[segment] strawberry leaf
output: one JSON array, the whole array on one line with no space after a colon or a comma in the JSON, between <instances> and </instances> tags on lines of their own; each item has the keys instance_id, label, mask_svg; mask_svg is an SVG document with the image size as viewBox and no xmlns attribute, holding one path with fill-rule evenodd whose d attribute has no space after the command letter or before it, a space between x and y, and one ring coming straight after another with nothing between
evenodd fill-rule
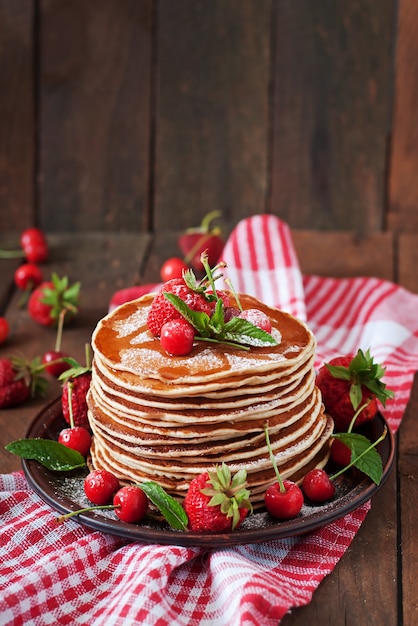
<instances>
[{"instance_id":1,"label":"strawberry leaf","mask_svg":"<svg viewBox=\"0 0 418 626\"><path fill-rule=\"evenodd\" d=\"M35 438L29 438L14 441L5 446L6 450L22 458L29 460L35 460L48 469L55 471L70 471L74 469L84 467L86 463L84 457L78 452L54 440Z\"/></svg>"},{"instance_id":2,"label":"strawberry leaf","mask_svg":"<svg viewBox=\"0 0 418 626\"><path fill-rule=\"evenodd\" d=\"M171 496L159 485L155 482L150 481L138 484L138 486L142 489L149 499L159 510L171 527L176 530L187 530L188 522L188 516L181 504Z\"/></svg>"}]
</instances>

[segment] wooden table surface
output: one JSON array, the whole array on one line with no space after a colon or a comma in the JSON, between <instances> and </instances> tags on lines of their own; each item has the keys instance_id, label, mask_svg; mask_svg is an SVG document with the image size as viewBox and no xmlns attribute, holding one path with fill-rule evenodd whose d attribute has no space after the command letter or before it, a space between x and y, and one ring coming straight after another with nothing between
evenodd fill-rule
<instances>
[{"instance_id":1,"label":"wooden table surface","mask_svg":"<svg viewBox=\"0 0 418 626\"><path fill-rule=\"evenodd\" d=\"M283 626L321 625L344 626L374 625L385 626L413 626L418 624L418 587L415 576L418 557L418 525L416 511L418 495L418 421L415 416L418 411L418 384L417 380L401 426L396 438L396 464L388 480L372 500L371 510L347 552L330 575L326 577L314 594L309 605L291 611L282 621ZM115 290L141 283L159 281L158 270L162 261L172 254L177 254L175 233L163 233L154 238L149 235L94 233L74 236L54 234L48 237L51 250L50 261L43 266L45 278L49 278L52 271L68 276L71 282L81 280L81 311L64 332L62 348L80 360L84 360L84 349L98 320L106 313L109 300ZM418 276L416 270L418 258L418 235L381 233L361 239L347 233L295 231L293 235L302 270L306 274L330 276L374 275L397 282L418 294ZM0 347L0 357L18 354L33 358L54 347L56 331L36 325L25 310L18 307L19 293L13 289L13 272L20 261L0 259L0 313L10 321L11 336L8 342ZM46 398L34 400L18 408L0 411L0 473L20 470L20 460L6 451L3 446L14 439L24 437L28 426L41 407L60 393L59 383L52 381Z\"/></svg>"}]
</instances>

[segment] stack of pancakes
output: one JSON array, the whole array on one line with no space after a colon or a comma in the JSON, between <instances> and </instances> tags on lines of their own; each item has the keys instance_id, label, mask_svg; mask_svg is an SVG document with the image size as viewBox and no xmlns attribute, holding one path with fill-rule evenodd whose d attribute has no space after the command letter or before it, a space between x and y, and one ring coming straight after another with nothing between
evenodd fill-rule
<instances>
[{"instance_id":1,"label":"stack of pancakes","mask_svg":"<svg viewBox=\"0 0 418 626\"><path fill-rule=\"evenodd\" d=\"M314 337L304 323L279 310L270 308L248 295L239 295L243 308L258 308L269 315L277 345L266 347L252 347L247 351L223 344L196 341L191 355L180 357L168 355L148 329L146 320L154 296L148 295L118 307L98 323L91 340L94 354L92 381L88 399L90 425L94 434L91 453L93 467L109 469L122 480L130 482L156 481L172 495L184 496L193 477L224 462L235 472L242 468L247 470L253 506L263 503L265 488L276 480L266 443L264 427L267 423L272 448L282 477L298 481L312 468L324 466L328 458L333 423L325 414L319 390L315 385L314 356L316 344Z\"/></svg>"}]
</instances>

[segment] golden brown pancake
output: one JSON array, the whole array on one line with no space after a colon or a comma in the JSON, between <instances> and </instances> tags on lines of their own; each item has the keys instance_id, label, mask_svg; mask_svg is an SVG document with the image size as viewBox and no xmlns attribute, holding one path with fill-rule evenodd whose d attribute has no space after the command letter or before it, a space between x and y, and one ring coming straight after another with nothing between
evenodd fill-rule
<instances>
[{"instance_id":1,"label":"golden brown pancake","mask_svg":"<svg viewBox=\"0 0 418 626\"><path fill-rule=\"evenodd\" d=\"M266 487L276 480L266 444L264 429L267 422L271 444L282 477L300 481L310 468L324 466L328 459L333 421L325 415L320 393L315 384L314 359L316 344L314 336L304 323L283 311L271 308L248 295L239 295L243 308L257 308L269 315L277 345L265 347L252 347L247 351L229 345L196 341L191 354L183 357L169 356L148 329L146 321L154 295L148 295L117 307L98 323L91 340L94 354L92 382L88 398L90 424L94 435L91 451L93 467L109 469L123 481L138 482L154 480L175 496L184 496L193 477L223 462L227 463L233 472L246 467L253 506L261 505Z\"/></svg>"}]
</instances>

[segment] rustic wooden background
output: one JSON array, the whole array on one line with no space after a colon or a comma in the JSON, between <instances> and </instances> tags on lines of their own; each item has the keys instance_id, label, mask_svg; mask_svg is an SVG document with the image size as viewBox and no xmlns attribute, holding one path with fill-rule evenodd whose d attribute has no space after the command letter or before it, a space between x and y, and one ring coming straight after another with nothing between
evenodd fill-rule
<instances>
[{"instance_id":1,"label":"rustic wooden background","mask_svg":"<svg viewBox=\"0 0 418 626\"><path fill-rule=\"evenodd\" d=\"M229 227L245 216L266 211L279 215L295 229L346 231L362 236L376 233L418 231L418 73L418 1L409 0L0 0L0 234L34 224L49 232L112 231L149 232L183 228L197 224L206 212L219 208Z\"/></svg>"}]
</instances>

